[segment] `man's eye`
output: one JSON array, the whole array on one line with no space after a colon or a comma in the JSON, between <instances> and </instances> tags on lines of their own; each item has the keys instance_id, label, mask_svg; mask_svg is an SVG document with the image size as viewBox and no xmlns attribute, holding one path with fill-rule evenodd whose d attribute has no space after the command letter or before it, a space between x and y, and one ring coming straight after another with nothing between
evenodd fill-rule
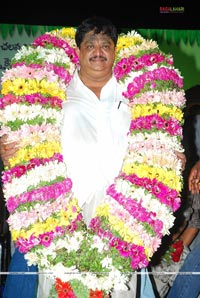
<instances>
[{"instance_id":1,"label":"man's eye","mask_svg":"<svg viewBox=\"0 0 200 298\"><path fill-rule=\"evenodd\" d=\"M104 45L103 48L107 50L108 48L109 50L109 45Z\"/></svg>"},{"instance_id":2,"label":"man's eye","mask_svg":"<svg viewBox=\"0 0 200 298\"><path fill-rule=\"evenodd\" d=\"M87 49L92 49L93 47L93 45L89 45L88 44Z\"/></svg>"}]
</instances>

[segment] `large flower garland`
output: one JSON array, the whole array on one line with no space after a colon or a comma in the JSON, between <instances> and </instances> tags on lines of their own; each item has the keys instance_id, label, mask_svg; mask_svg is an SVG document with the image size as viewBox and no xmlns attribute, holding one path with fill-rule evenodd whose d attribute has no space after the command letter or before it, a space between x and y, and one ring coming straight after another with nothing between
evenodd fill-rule
<instances>
[{"instance_id":1,"label":"large flower garland","mask_svg":"<svg viewBox=\"0 0 200 298\"><path fill-rule=\"evenodd\" d=\"M182 78L178 70L174 69L172 57L161 52L156 42L144 39L134 31L119 36L114 73L123 90L123 94L129 101L132 117L128 139L128 147L121 170L112 185L108 186L103 202L97 209L88 229L83 221L78 202L71 191L72 181L66 174L66 169L61 152L60 131L62 120L62 103L66 99L66 88L78 63L78 59L74 50L74 28L62 28L45 34L35 39L31 46L23 46L13 58L11 68L5 71L2 78L1 119L1 134L7 133L10 141L18 140L20 145L17 154L10 161L11 167L3 172L3 189L7 207L10 214L8 220L13 240L20 251L24 253L29 265L37 264L39 268L51 273L49 277L55 281L55 287L52 288L51 297L105 297L112 290L126 290L131 272L137 269L146 267L153 254L160 246L162 237L168 233L174 222L174 212L181 206L180 193L182 186L181 165L175 154L175 150L182 151L181 146L183 115L182 110L185 104L185 97Z\"/></svg>"}]
</instances>

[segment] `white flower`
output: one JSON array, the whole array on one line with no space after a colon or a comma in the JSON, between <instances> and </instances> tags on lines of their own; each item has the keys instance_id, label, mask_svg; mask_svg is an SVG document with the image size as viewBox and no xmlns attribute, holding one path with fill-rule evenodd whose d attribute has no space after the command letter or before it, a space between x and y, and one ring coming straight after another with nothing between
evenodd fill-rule
<instances>
[{"instance_id":1,"label":"white flower","mask_svg":"<svg viewBox=\"0 0 200 298\"><path fill-rule=\"evenodd\" d=\"M72 266L68 268L62 265L64 264L61 263L57 263L56 265L51 268L53 272L54 277L59 278L64 282L67 282L73 279L81 279L81 275L78 270L77 270L75 266Z\"/></svg>"},{"instance_id":2,"label":"white flower","mask_svg":"<svg viewBox=\"0 0 200 298\"><path fill-rule=\"evenodd\" d=\"M74 232L73 236L68 238L66 245L66 247L68 251L68 252L73 251L77 251L80 247L82 240L83 242L84 237L82 233L83 232Z\"/></svg>"},{"instance_id":3,"label":"white flower","mask_svg":"<svg viewBox=\"0 0 200 298\"><path fill-rule=\"evenodd\" d=\"M102 267L109 268L111 267L112 263L112 259L108 257L105 258L101 261Z\"/></svg>"},{"instance_id":4,"label":"white flower","mask_svg":"<svg viewBox=\"0 0 200 298\"><path fill-rule=\"evenodd\" d=\"M37 254L38 253L33 252L29 252L25 254L24 257L26 261L27 259L27 262L28 266L35 265L37 265L40 260L40 259Z\"/></svg>"},{"instance_id":5,"label":"white flower","mask_svg":"<svg viewBox=\"0 0 200 298\"><path fill-rule=\"evenodd\" d=\"M93 244L91 246L92 250L93 248L97 248L98 252L101 253L102 253L102 252L105 248L105 244L102 240L101 238L96 235L93 237Z\"/></svg>"}]
</instances>

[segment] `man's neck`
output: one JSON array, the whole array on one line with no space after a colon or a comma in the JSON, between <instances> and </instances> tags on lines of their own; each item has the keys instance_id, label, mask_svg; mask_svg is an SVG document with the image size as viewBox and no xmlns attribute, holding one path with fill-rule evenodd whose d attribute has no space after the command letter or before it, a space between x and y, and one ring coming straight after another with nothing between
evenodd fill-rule
<instances>
[{"instance_id":1,"label":"man's neck","mask_svg":"<svg viewBox=\"0 0 200 298\"><path fill-rule=\"evenodd\" d=\"M105 84L109 81L112 76L112 73L107 75L103 77L102 76L98 78L97 76L95 77L88 77L90 76L86 75L87 74L83 75L80 70L79 72L79 77L85 86L89 88L92 92L94 92L96 96L100 99L100 96L101 90Z\"/></svg>"}]
</instances>

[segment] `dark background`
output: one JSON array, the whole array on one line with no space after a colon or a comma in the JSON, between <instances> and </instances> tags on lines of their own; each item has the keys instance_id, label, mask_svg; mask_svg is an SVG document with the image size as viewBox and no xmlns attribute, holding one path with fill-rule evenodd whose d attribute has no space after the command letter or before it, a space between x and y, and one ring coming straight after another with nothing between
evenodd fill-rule
<instances>
[{"instance_id":1,"label":"dark background","mask_svg":"<svg viewBox=\"0 0 200 298\"><path fill-rule=\"evenodd\" d=\"M194 4L192 0L182 1L181 0L177 1L172 0L164 1L139 1L125 1L121 0L113 1L108 0L98 1L93 0L92 2L84 1L64 1L56 0L46 1L38 0L16 1L12 3L8 0L1 4L0 15L0 23L11 24L49 25L56 26L78 26L82 20L93 15L100 15L110 18L119 29L124 28L130 28L135 29L139 28L172 29L200 29L200 21L199 10L196 5L199 3ZM179 13L175 12L161 13L161 7L166 7L170 8L179 7L183 7L184 11Z\"/></svg>"}]
</instances>

